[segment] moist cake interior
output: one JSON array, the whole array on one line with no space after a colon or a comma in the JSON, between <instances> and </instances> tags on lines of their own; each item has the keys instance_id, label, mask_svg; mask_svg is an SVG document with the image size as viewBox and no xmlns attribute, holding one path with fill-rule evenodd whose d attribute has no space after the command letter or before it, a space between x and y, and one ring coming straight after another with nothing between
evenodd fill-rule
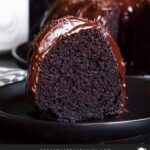
<instances>
[{"instance_id":1,"label":"moist cake interior","mask_svg":"<svg viewBox=\"0 0 150 150\"><path fill-rule=\"evenodd\" d=\"M67 122L78 122L86 120L99 119L103 119L105 116L116 115L124 111L124 107L122 104L122 99L121 79L116 60L111 47L106 38L102 30L92 29L85 29L71 35L61 36L57 41L51 48L42 60L40 64L40 70L38 76L37 89L35 93L36 105L41 112L46 112L45 119L56 119L60 121Z\"/></svg>"}]
</instances>

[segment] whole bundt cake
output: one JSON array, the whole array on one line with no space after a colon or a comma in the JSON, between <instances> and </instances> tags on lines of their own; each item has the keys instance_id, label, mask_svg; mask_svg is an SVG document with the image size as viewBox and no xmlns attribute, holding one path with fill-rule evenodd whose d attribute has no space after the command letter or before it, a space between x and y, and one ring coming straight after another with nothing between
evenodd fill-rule
<instances>
[{"instance_id":1,"label":"whole bundt cake","mask_svg":"<svg viewBox=\"0 0 150 150\"><path fill-rule=\"evenodd\" d=\"M118 44L121 50L122 54L124 58L127 63L127 74L150 74L150 63L149 59L150 55L150 36L149 38L150 30L150 0L71 0L58 0L50 11L45 23L49 22L54 19L58 19L67 15L71 15L84 18L87 18L101 23L107 27Z\"/></svg>"},{"instance_id":2,"label":"whole bundt cake","mask_svg":"<svg viewBox=\"0 0 150 150\"><path fill-rule=\"evenodd\" d=\"M70 16L54 21L51 25L47 25L39 34L36 38L33 44L33 53L29 65L29 73L27 87L29 93L36 110L43 114L43 119L55 120L63 122L82 122L92 120L100 120L112 116L118 116L126 112L126 104L127 100L125 78L125 64L119 50L117 45L105 27L92 21L75 17Z\"/></svg>"},{"instance_id":3,"label":"whole bundt cake","mask_svg":"<svg viewBox=\"0 0 150 150\"><path fill-rule=\"evenodd\" d=\"M118 43L122 52L122 54L124 58L127 63L127 73L133 75L143 75L150 74L150 59L149 61L150 55L150 35L149 37L150 31L150 0L118 0L120 7L121 11L120 22L120 29L118 37L119 38Z\"/></svg>"},{"instance_id":4,"label":"whole bundt cake","mask_svg":"<svg viewBox=\"0 0 150 150\"><path fill-rule=\"evenodd\" d=\"M53 8L51 8L49 13L47 17L46 15L46 21L43 22L48 23L52 20L61 18L65 16L70 15L85 18L87 18L94 21L102 23L104 25L109 28L109 30L115 39L117 39L119 30L118 31L119 27L120 7L116 1L112 0L56 0L56 2L54 4Z\"/></svg>"}]
</instances>

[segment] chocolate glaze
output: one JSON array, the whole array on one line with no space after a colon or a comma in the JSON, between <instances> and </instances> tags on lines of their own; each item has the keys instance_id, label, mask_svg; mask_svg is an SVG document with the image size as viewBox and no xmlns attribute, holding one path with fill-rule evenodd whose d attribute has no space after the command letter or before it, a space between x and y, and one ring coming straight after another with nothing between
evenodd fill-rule
<instances>
[{"instance_id":1,"label":"chocolate glaze","mask_svg":"<svg viewBox=\"0 0 150 150\"><path fill-rule=\"evenodd\" d=\"M103 17L107 16L106 15L106 13L108 18L108 14L107 13L112 10L112 5L111 1L107 1L89 0L77 0L69 1L65 0L61 0L56 3L51 15L50 13L48 19L57 19L65 16L68 15L78 16L79 17L92 19L97 21L101 20L103 23L104 21Z\"/></svg>"},{"instance_id":2,"label":"chocolate glaze","mask_svg":"<svg viewBox=\"0 0 150 150\"><path fill-rule=\"evenodd\" d=\"M66 17L65 17L52 23L52 25L47 25L44 29L37 37L33 45L34 52L32 56L31 61L29 73L28 82L28 88L30 93L34 96L35 96L36 88L36 84L38 80L38 73L40 70L40 62L51 49L52 46L63 36L71 35L72 34L77 33L81 30L92 29L101 29L103 32L104 36L108 41L112 49L117 62L119 71L121 78L121 84L123 95L123 104L125 107L127 98L126 96L126 92L125 75L125 64L121 55L119 49L117 45L110 35L108 31L104 28L104 26L100 24L96 24L96 23L87 19L83 19L74 17L68 17L70 16Z\"/></svg>"},{"instance_id":3,"label":"chocolate glaze","mask_svg":"<svg viewBox=\"0 0 150 150\"><path fill-rule=\"evenodd\" d=\"M143 8L144 5L150 2L149 0L71 0L73 1L65 0L60 0L56 3L55 3L54 7L49 14L49 15L46 22L47 22L54 19L58 19L65 16L70 15L76 16L78 17L87 18L95 21L100 22L104 25L106 25L108 20L111 15L113 9L116 7L120 8L121 12L121 21L125 23L125 22L129 21L133 13L134 14L137 8L138 9Z\"/></svg>"},{"instance_id":4,"label":"chocolate glaze","mask_svg":"<svg viewBox=\"0 0 150 150\"><path fill-rule=\"evenodd\" d=\"M119 34L119 38L118 43L121 49L122 54L124 58L127 63L127 74L137 74L135 69L133 57L134 57L136 52L138 51L142 51L137 48L134 51L134 47L136 47L136 43L134 41L135 38L134 37L135 33L134 33L136 29L135 28L138 23L139 17L141 17L141 15L146 6L150 4L150 1L148 0L115 0L118 1L119 6L121 11L120 17ZM144 26L144 21L143 23L143 28ZM145 36L144 34L141 36ZM138 34L135 35L139 36ZM144 71L144 68L143 69Z\"/></svg>"},{"instance_id":5,"label":"chocolate glaze","mask_svg":"<svg viewBox=\"0 0 150 150\"><path fill-rule=\"evenodd\" d=\"M118 36L122 36L119 38L124 37L125 37L126 31L125 33L126 28L128 28L132 23L133 25L134 21L140 12L143 10L144 6L148 4L149 1L150 3L150 1L146 0L115 0L118 1L119 6L121 11L120 20L120 35Z\"/></svg>"},{"instance_id":6,"label":"chocolate glaze","mask_svg":"<svg viewBox=\"0 0 150 150\"><path fill-rule=\"evenodd\" d=\"M54 19L58 19L65 16L70 15L79 17L83 18L87 18L94 21L99 22L108 27L112 33L115 39L118 33L114 33L114 30L110 24L111 21L118 16L119 19L119 13L120 15L118 3L116 1L108 0L72 0L74 1L66 0L60 0L56 2L52 10L50 11L48 16L45 22L47 23L48 22Z\"/></svg>"},{"instance_id":7,"label":"chocolate glaze","mask_svg":"<svg viewBox=\"0 0 150 150\"><path fill-rule=\"evenodd\" d=\"M113 7L117 5L116 1L115 3L114 1L113 4L111 0L107 0L103 1L104 0L76 0L72 1L60 0L55 6L52 12L52 14L50 14L49 19L57 19L61 17L63 17L67 15L71 15L80 17L85 18L91 19L98 22L100 21L101 22L105 25L107 20L106 18L108 18L110 14L111 16L111 12L113 8Z\"/></svg>"},{"instance_id":8,"label":"chocolate glaze","mask_svg":"<svg viewBox=\"0 0 150 150\"><path fill-rule=\"evenodd\" d=\"M138 11L146 5L149 1L147 0L115 0L119 2L118 3L120 7L122 14L121 18L122 22L127 22L132 18L130 17L134 17L131 15L135 15L135 13L139 13L135 11L139 10Z\"/></svg>"}]
</instances>

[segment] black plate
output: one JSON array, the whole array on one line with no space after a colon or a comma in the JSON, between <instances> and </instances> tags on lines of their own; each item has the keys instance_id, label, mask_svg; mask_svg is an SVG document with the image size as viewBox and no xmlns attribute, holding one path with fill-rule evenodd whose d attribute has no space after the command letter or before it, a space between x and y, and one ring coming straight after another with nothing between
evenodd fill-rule
<instances>
[{"instance_id":1,"label":"black plate","mask_svg":"<svg viewBox=\"0 0 150 150\"><path fill-rule=\"evenodd\" d=\"M62 123L47 121L37 120L33 118L28 114L33 110L32 106L28 102L27 98L25 95L25 82L22 82L6 86L0 89L0 124L6 124L17 127L21 128L27 131L35 134L41 137L45 137L54 140L65 141L70 142L74 141L75 142L90 142L102 140L112 140L123 139L132 137L149 132L150 130L150 78L134 77L127 77L127 86L128 94L129 98L128 107L129 112L124 115L121 119L115 119L105 120L97 122L77 123L72 124L70 123Z\"/></svg>"},{"instance_id":2,"label":"black plate","mask_svg":"<svg viewBox=\"0 0 150 150\"><path fill-rule=\"evenodd\" d=\"M32 44L31 42L26 42L28 43L25 43L21 45L17 48L13 50L12 51L12 55L19 66L24 69L27 69L27 57Z\"/></svg>"}]
</instances>

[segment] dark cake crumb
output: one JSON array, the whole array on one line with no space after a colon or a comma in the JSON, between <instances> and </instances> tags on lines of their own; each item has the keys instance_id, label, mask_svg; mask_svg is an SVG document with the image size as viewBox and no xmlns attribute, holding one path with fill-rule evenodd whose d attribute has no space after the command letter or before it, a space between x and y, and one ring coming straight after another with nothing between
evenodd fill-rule
<instances>
[{"instance_id":1,"label":"dark cake crumb","mask_svg":"<svg viewBox=\"0 0 150 150\"><path fill-rule=\"evenodd\" d=\"M103 119L104 116L115 115L119 112L123 111L122 102L122 96L120 84L120 77L118 71L118 67L114 56L112 53L112 51L103 35L100 31L90 29L85 31L84 30L70 36L66 37L62 37L51 49L48 55L42 60L40 68L39 76L39 80L37 84L36 101L37 104L40 109L48 112L49 109L58 116L58 121L70 121L72 122L90 119Z\"/></svg>"}]
</instances>

